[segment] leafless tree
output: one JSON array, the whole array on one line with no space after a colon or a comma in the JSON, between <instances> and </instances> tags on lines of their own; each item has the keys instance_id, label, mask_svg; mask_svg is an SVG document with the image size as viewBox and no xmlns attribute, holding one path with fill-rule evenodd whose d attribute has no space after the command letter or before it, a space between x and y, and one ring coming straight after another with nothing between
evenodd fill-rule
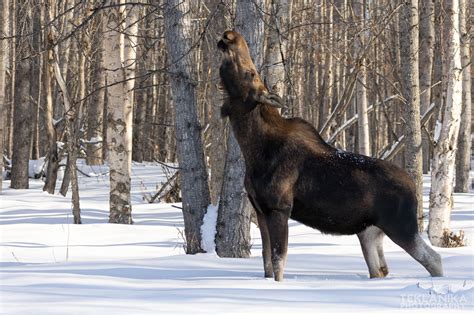
<instances>
[{"instance_id":1,"label":"leafless tree","mask_svg":"<svg viewBox=\"0 0 474 315\"><path fill-rule=\"evenodd\" d=\"M420 97L419 74L419 61L418 54L419 48L418 41L419 31L418 27L419 23L418 12L418 0L413 0L404 2L400 19L400 44L401 54L404 61L401 70L400 77L402 81L402 88L405 106L404 113L406 123L405 128L405 167L408 172L415 183L418 203L417 214L419 231L423 232L423 209L422 198L423 194L422 161L421 131L420 116Z\"/></svg>"},{"instance_id":2,"label":"leafless tree","mask_svg":"<svg viewBox=\"0 0 474 315\"><path fill-rule=\"evenodd\" d=\"M436 123L440 125L439 136L435 135L436 144L434 150L434 155L431 174L432 178L431 182L430 199L430 213L428 231L429 238L432 244L436 246L447 246L446 241L446 237L450 232L450 218L453 205L453 190L454 182L455 160L460 123L460 119L462 108L462 77L459 24L460 11L459 0L446 0L445 5L446 16L444 22L445 40L447 41L446 56L446 73L445 77L447 90L445 104L442 112L442 121Z\"/></svg>"},{"instance_id":3,"label":"leafless tree","mask_svg":"<svg viewBox=\"0 0 474 315\"><path fill-rule=\"evenodd\" d=\"M20 189L27 189L29 185L28 175L33 117L34 107L31 100L30 89L30 79L32 67L32 61L30 57L33 51L32 46L31 36L27 36L33 32L32 10L33 12L32 2L29 0L24 0L16 2L16 37L15 48L18 62L16 63L15 76L15 89L13 119L13 137L15 140L13 143L11 184L11 188Z\"/></svg>"},{"instance_id":4,"label":"leafless tree","mask_svg":"<svg viewBox=\"0 0 474 315\"><path fill-rule=\"evenodd\" d=\"M126 5L124 0L111 0L106 3L111 7L107 13L108 19L104 33L104 50L108 52L104 57L104 62L108 84L107 93L108 104L107 111L107 123L108 127L107 134L108 159L110 170L110 210L109 223L132 224L132 208L130 192L131 186L131 178L133 111L133 95L136 55L135 46L137 42L137 22L138 16L134 6Z\"/></svg>"},{"instance_id":5,"label":"leafless tree","mask_svg":"<svg viewBox=\"0 0 474 315\"><path fill-rule=\"evenodd\" d=\"M0 43L0 175L3 177L4 165L3 159L4 145L5 130L6 116L6 97L5 92L6 74L6 70L8 59L8 46L6 40L1 40ZM0 13L2 17L2 21L0 23L0 35L7 36L9 35L9 1L2 1L0 4ZM2 186L3 178L0 181L0 194L2 191Z\"/></svg>"},{"instance_id":6,"label":"leafless tree","mask_svg":"<svg viewBox=\"0 0 474 315\"><path fill-rule=\"evenodd\" d=\"M469 23L469 9L467 5L469 1L464 0L460 0L460 16L461 54L462 78L462 110L460 127L458 144L458 148L456 156L456 171L455 192L469 192L469 176L471 156L471 124L472 120L471 113L472 108L471 104L472 100L471 87L471 39L470 32L473 28Z\"/></svg>"},{"instance_id":7,"label":"leafless tree","mask_svg":"<svg viewBox=\"0 0 474 315\"><path fill-rule=\"evenodd\" d=\"M197 115L196 107L197 103L195 85L192 75L192 69L193 65L190 52L194 39L191 28L191 17L189 13L189 3L176 0L171 0L166 2L164 10L165 26L165 34L168 54L170 58L169 76L171 85L176 122L176 132L178 160L180 168L184 223L185 224L186 252L191 255L202 251L201 244L201 226L210 201L207 174L201 137L201 128Z\"/></svg>"},{"instance_id":8,"label":"leafless tree","mask_svg":"<svg viewBox=\"0 0 474 315\"><path fill-rule=\"evenodd\" d=\"M227 151L223 182L218 211L216 242L216 250L219 256L224 257L248 257L250 254L250 228L251 206L244 189L245 163L236 139L232 131L229 131L227 142ZM263 61L263 48L262 44L264 33L263 20L261 16L261 12L264 2L259 0L241 0L236 3L236 10L235 29L241 33L247 41L252 59L253 59L257 69L261 69Z\"/></svg>"},{"instance_id":9,"label":"leafless tree","mask_svg":"<svg viewBox=\"0 0 474 315\"><path fill-rule=\"evenodd\" d=\"M431 102L431 90L433 70L434 53L435 33L434 25L435 17L435 1L420 1L419 38L419 67L420 89L424 93L420 95L420 112L425 113L430 106ZM428 128L424 128L422 132L422 143L423 165L423 173L429 173L430 159L430 143L428 131Z\"/></svg>"}]
</instances>

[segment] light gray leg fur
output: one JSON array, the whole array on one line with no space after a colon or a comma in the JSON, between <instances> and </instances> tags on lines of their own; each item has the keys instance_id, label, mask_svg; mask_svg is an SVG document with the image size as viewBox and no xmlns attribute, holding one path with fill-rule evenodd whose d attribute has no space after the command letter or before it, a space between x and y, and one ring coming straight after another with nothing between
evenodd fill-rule
<instances>
[{"instance_id":1,"label":"light gray leg fur","mask_svg":"<svg viewBox=\"0 0 474 315\"><path fill-rule=\"evenodd\" d=\"M411 243L407 244L397 244L399 245L416 260L425 267L426 270L434 277L443 276L443 270L441 256L437 253L428 245L424 241L418 233L416 235Z\"/></svg>"},{"instance_id":2,"label":"light gray leg fur","mask_svg":"<svg viewBox=\"0 0 474 315\"><path fill-rule=\"evenodd\" d=\"M359 239L364 257L369 270L370 278L380 278L385 277L388 273L388 267L386 263L383 251L383 238L384 234L382 230L375 226L370 226L363 231L357 234Z\"/></svg>"}]
</instances>

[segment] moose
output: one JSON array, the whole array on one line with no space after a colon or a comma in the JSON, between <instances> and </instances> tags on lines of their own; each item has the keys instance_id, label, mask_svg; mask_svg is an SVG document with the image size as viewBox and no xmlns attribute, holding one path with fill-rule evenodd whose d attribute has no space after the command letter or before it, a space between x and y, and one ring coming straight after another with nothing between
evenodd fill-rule
<instances>
[{"instance_id":1,"label":"moose","mask_svg":"<svg viewBox=\"0 0 474 315\"><path fill-rule=\"evenodd\" d=\"M414 182L404 170L386 161L337 149L327 144L313 126L301 118L283 118L277 108L283 106L282 99L268 90L260 77L252 60L245 40L237 31L225 31L217 45L222 53L222 61L219 72L225 96L221 111L223 118L228 117L244 158L246 169L244 184L248 197L256 212L262 240L262 252L265 276L282 282L288 247L288 222L290 218L324 233L340 235L357 234L371 278L384 277L389 273L383 250L383 238L385 234L415 259L433 276L443 276L441 257L423 241L419 234L416 214L417 202Z\"/></svg>"}]
</instances>

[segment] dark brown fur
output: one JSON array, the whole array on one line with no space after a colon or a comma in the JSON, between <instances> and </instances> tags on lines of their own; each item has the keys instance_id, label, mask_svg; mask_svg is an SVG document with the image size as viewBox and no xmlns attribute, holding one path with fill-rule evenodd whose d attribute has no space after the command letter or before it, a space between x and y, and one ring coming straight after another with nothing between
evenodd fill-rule
<instances>
[{"instance_id":1,"label":"dark brown fur","mask_svg":"<svg viewBox=\"0 0 474 315\"><path fill-rule=\"evenodd\" d=\"M284 119L275 107L281 106L281 99L267 91L251 60L247 45L241 35L233 31L226 31L217 46L224 52L220 74L227 97L222 110L223 116L228 116L246 162L245 186L251 201L256 210L262 237L265 277L275 276L275 280L282 280L287 250L289 217L325 233L338 234L358 234L371 277L384 277L388 272L382 249L382 235L386 234L415 258L433 275L442 275L441 258L420 239L417 230L416 207L417 203L414 184L405 171L386 161L339 150L327 144L310 124L300 118Z\"/></svg>"}]
</instances>

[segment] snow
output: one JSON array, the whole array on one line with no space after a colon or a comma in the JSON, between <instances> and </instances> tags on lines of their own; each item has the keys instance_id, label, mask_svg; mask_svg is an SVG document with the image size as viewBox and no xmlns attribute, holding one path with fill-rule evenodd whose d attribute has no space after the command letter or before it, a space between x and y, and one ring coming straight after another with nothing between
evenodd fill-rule
<instances>
[{"instance_id":1,"label":"snow","mask_svg":"<svg viewBox=\"0 0 474 315\"><path fill-rule=\"evenodd\" d=\"M441 123L438 119L435 124L435 126L433 140L436 144L438 142L441 136L442 128L443 127L442 122Z\"/></svg>"},{"instance_id":2,"label":"snow","mask_svg":"<svg viewBox=\"0 0 474 315\"><path fill-rule=\"evenodd\" d=\"M102 137L98 136L96 137L92 137L88 140L84 141L84 143L93 144L97 144L102 142L103 141Z\"/></svg>"},{"instance_id":3,"label":"snow","mask_svg":"<svg viewBox=\"0 0 474 315\"><path fill-rule=\"evenodd\" d=\"M207 209L206 214L203 219L203 224L201 228L201 235L202 239L201 244L202 249L209 253L214 253L216 245L215 244L216 226L218 209L218 205L214 205L210 204Z\"/></svg>"},{"instance_id":4,"label":"snow","mask_svg":"<svg viewBox=\"0 0 474 315\"><path fill-rule=\"evenodd\" d=\"M29 160L29 165L28 174L29 178L33 178L41 176L39 175L46 171L45 160L45 159L46 158L42 157L37 160Z\"/></svg>"},{"instance_id":5,"label":"snow","mask_svg":"<svg viewBox=\"0 0 474 315\"><path fill-rule=\"evenodd\" d=\"M280 283L264 278L261 257L261 242L258 229L252 225L252 256L248 259L219 258L214 252L192 256L184 254L182 236L183 222L180 210L168 204L149 204L143 199L144 194L153 193L156 185L166 179L157 163L133 164L132 179L133 225L108 224L108 175L106 166L91 168L82 164L80 168L83 173L97 175L90 177L79 175L83 225L72 225L70 200L59 195L49 195L43 192L41 180L30 180L30 190L9 190L9 181L4 181L5 190L0 196L0 241L1 245L0 278L0 314L269 314L308 314L385 313L435 314L472 313L474 306L474 257L472 243L474 235L474 193L455 195L455 209L452 214L452 227L455 232L462 228L470 241L469 246L460 248L436 248L443 258L445 277L433 278L415 261L386 237L384 246L391 274L385 279L369 279L357 237L323 235L318 231L290 221L289 252L284 281ZM216 213L215 207L209 207L202 230L206 245L213 249L212 234ZM424 179L424 208L428 208L429 178Z\"/></svg>"}]
</instances>

